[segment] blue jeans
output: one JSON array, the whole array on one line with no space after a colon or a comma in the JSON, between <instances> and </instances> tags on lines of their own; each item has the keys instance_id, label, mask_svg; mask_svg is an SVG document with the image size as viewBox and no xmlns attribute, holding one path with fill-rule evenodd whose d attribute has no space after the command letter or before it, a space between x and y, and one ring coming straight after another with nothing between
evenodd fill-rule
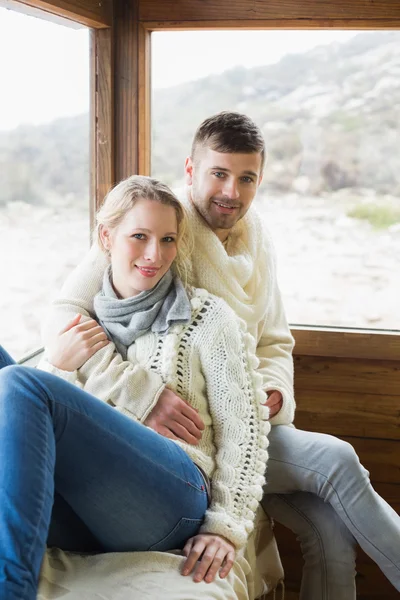
<instances>
[{"instance_id":1,"label":"blue jeans","mask_svg":"<svg viewBox=\"0 0 400 600\"><path fill-rule=\"evenodd\" d=\"M168 550L182 547L187 539L198 532L207 507L207 496L202 475L184 451L172 441L123 415L103 402L57 377L42 371L13 364L11 357L0 348L0 593L1 600L35 600L41 564L46 544L77 551L119 551Z\"/></svg>"}]
</instances>

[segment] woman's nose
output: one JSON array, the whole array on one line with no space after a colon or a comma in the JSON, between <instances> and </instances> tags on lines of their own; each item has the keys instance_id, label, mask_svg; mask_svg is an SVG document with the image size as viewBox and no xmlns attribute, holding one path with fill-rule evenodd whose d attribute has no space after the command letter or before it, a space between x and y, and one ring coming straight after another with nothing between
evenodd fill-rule
<instances>
[{"instance_id":1,"label":"woman's nose","mask_svg":"<svg viewBox=\"0 0 400 600\"><path fill-rule=\"evenodd\" d=\"M161 250L160 245L156 242L152 242L147 245L145 251L144 256L145 260L151 261L151 262L155 263L159 261L161 257Z\"/></svg>"}]
</instances>

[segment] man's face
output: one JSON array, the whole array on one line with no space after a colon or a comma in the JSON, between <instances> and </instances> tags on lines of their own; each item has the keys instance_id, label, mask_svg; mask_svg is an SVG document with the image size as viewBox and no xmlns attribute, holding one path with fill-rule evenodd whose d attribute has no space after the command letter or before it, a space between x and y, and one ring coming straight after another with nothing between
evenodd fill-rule
<instances>
[{"instance_id":1,"label":"man's face","mask_svg":"<svg viewBox=\"0 0 400 600\"><path fill-rule=\"evenodd\" d=\"M262 159L260 153L245 154L241 153L223 153L215 151L207 147L198 148L194 161L189 157L185 162L186 182L190 188L191 200L197 210L210 227L223 242L229 234L229 230L246 214L255 196L262 179Z\"/></svg>"}]
</instances>

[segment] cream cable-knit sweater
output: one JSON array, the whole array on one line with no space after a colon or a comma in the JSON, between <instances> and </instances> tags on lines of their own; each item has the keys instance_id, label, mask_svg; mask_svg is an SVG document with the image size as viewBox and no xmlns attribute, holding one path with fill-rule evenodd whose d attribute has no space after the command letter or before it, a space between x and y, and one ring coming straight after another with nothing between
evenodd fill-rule
<instances>
[{"instance_id":1,"label":"cream cable-knit sweater","mask_svg":"<svg viewBox=\"0 0 400 600\"><path fill-rule=\"evenodd\" d=\"M190 216L189 222L194 236L194 252L192 258L195 285L223 298L246 324L257 345L256 353L259 360L258 371L262 377L264 390L279 390L283 396L283 407L277 415L270 420L271 424L289 424L293 422L295 406L293 392L293 362L292 357L293 341L286 319L276 277L275 255L270 238L263 230L260 218L253 206L230 233L226 248L206 225L186 197L182 197ZM81 368L82 376L87 380L93 370L97 374L88 390L98 396L98 389L104 389L115 404L128 408L140 421L144 420L156 403L164 385L158 374L148 372L139 366L125 361L115 352L110 352L110 345L101 350ZM58 297L52 304L42 332L45 345L53 338L77 312L87 316L94 316L93 303L94 295L101 289L104 270L107 265L106 257L95 244L88 254L67 279Z\"/></svg>"},{"instance_id":2,"label":"cream cable-knit sweater","mask_svg":"<svg viewBox=\"0 0 400 600\"><path fill-rule=\"evenodd\" d=\"M197 410L205 425L201 440L197 446L177 441L195 463L205 471L211 480L211 502L200 531L223 535L238 548L244 546L253 527L255 512L262 497L262 489L268 455L266 449L268 445L267 434L270 430L267 407L262 406L266 396L262 390L262 378L255 370L258 364L253 336L246 332L246 324L237 318L225 302L201 289L191 288L189 292L192 308L192 322L186 326L175 326L164 336L150 332L138 338L128 349L128 361L155 375L166 385L188 401ZM42 362L41 367L51 371L92 392L100 398L113 404L109 395L110 385L102 386L95 367L87 379L79 372L67 373ZM117 407L131 418L137 418L130 408L135 407L132 399L129 404ZM146 399L152 406L152 398L147 395ZM140 388L135 392L140 396Z\"/></svg>"}]
</instances>

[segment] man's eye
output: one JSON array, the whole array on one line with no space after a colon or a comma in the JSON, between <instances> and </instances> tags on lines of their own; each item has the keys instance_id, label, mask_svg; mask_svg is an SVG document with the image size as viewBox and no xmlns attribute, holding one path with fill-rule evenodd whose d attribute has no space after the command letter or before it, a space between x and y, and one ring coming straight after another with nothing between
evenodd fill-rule
<instances>
[{"instance_id":1,"label":"man's eye","mask_svg":"<svg viewBox=\"0 0 400 600\"><path fill-rule=\"evenodd\" d=\"M213 174L218 178L222 178L226 175L222 172L214 172Z\"/></svg>"},{"instance_id":2,"label":"man's eye","mask_svg":"<svg viewBox=\"0 0 400 600\"><path fill-rule=\"evenodd\" d=\"M250 177L244 176L246 177L242 177L242 181L245 183L252 183L253 181L254 180Z\"/></svg>"}]
</instances>

